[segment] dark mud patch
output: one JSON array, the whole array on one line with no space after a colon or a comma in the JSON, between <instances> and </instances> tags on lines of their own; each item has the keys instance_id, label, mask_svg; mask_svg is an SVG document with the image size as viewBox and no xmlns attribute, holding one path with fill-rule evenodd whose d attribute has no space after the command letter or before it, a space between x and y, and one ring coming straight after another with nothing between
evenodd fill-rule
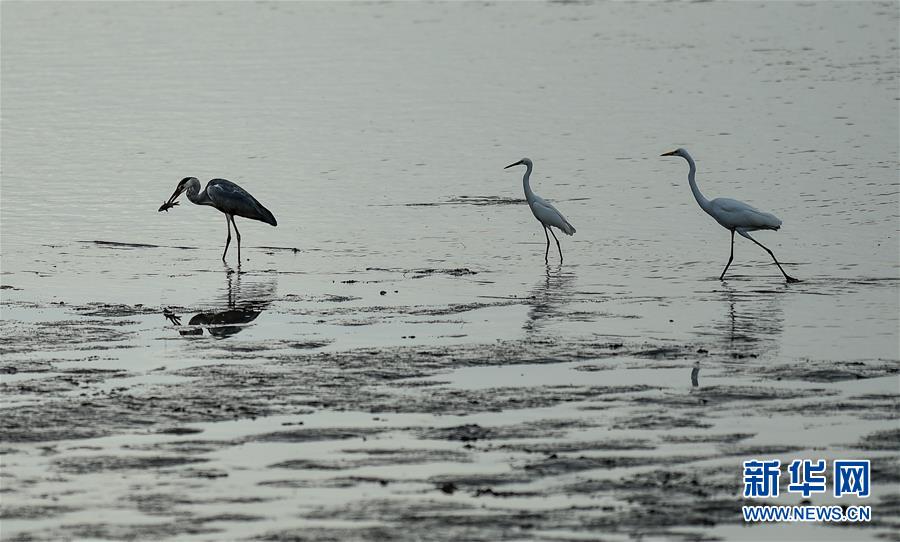
<instances>
[{"instance_id":1,"label":"dark mud patch","mask_svg":"<svg viewBox=\"0 0 900 542\"><path fill-rule=\"evenodd\" d=\"M657 430L690 428L699 429L707 429L713 427L713 423L704 420L702 416L689 415L670 413L662 413L655 411L642 414L637 414L618 418L612 422L613 429L644 430Z\"/></svg>"},{"instance_id":2,"label":"dark mud patch","mask_svg":"<svg viewBox=\"0 0 900 542\"><path fill-rule=\"evenodd\" d=\"M781 380L789 380L809 382L835 382L883 377L900 374L900 365L897 361L879 360L857 361L805 360L800 362L771 366L760 366L749 369L751 373L766 379Z\"/></svg>"},{"instance_id":3,"label":"dark mud patch","mask_svg":"<svg viewBox=\"0 0 900 542\"><path fill-rule=\"evenodd\" d=\"M103 417L95 412L74 414L77 403L66 401L54 401L53 404L43 403L39 405L32 404L21 407L3 409L6 419L0 429L0 438L6 443L47 442L61 440L93 438L110 434L115 428L99 424Z\"/></svg>"},{"instance_id":4,"label":"dark mud patch","mask_svg":"<svg viewBox=\"0 0 900 542\"><path fill-rule=\"evenodd\" d=\"M208 461L207 459L183 456L88 456L58 459L54 463L60 471L70 474L80 474L110 471L160 469L175 467Z\"/></svg>"},{"instance_id":5,"label":"dark mud patch","mask_svg":"<svg viewBox=\"0 0 900 542\"><path fill-rule=\"evenodd\" d=\"M540 476L555 476L589 470L604 470L626 468L651 465L664 464L668 465L695 461L699 457L676 457L670 456L666 457L652 456L603 456L599 457L593 456L558 456L554 455L543 460L526 464L522 469Z\"/></svg>"},{"instance_id":6,"label":"dark mud patch","mask_svg":"<svg viewBox=\"0 0 900 542\"><path fill-rule=\"evenodd\" d=\"M83 243L106 247L129 248L162 248L158 245L138 243L108 241L94 240L92 241L79 241Z\"/></svg>"},{"instance_id":7,"label":"dark mud patch","mask_svg":"<svg viewBox=\"0 0 900 542\"><path fill-rule=\"evenodd\" d=\"M416 449L364 449L360 450L343 450L344 454L357 457L349 457L341 459L329 460L299 459L289 460L268 466L272 469L311 470L340 470L395 465L407 465L443 462L464 463L470 461L470 454L454 450Z\"/></svg>"},{"instance_id":8,"label":"dark mud patch","mask_svg":"<svg viewBox=\"0 0 900 542\"><path fill-rule=\"evenodd\" d=\"M67 506L53 505L38 505L10 506L4 505L0 507L0 520L22 519L27 520L36 520L48 517L52 517L78 510L76 508Z\"/></svg>"},{"instance_id":9,"label":"dark mud patch","mask_svg":"<svg viewBox=\"0 0 900 542\"><path fill-rule=\"evenodd\" d=\"M131 325L136 322L112 323L105 320L70 320L46 322L24 322L5 319L0 327L0 354L6 362L10 361L8 356L36 352L61 351L100 351L136 347L128 341L136 337L136 332L121 329L121 327Z\"/></svg>"},{"instance_id":10,"label":"dark mud patch","mask_svg":"<svg viewBox=\"0 0 900 542\"><path fill-rule=\"evenodd\" d=\"M388 486L392 481L386 478L359 476L338 476L329 478L305 479L281 480L269 480L257 483L264 487L287 488L292 489L315 488L331 488L338 489L355 488L368 485Z\"/></svg>"},{"instance_id":11,"label":"dark mud patch","mask_svg":"<svg viewBox=\"0 0 900 542\"><path fill-rule=\"evenodd\" d=\"M808 401L794 403L793 405L776 403L766 406L766 411L774 413L791 413L799 415L817 416L837 414L854 416L864 420L896 420L900 411L900 396L874 395L837 399L830 401L812 399Z\"/></svg>"},{"instance_id":12,"label":"dark mud patch","mask_svg":"<svg viewBox=\"0 0 900 542\"><path fill-rule=\"evenodd\" d=\"M413 269L391 268L386 268L368 267L365 271L378 271L385 272L400 273L411 278L422 278L433 275L464 276L475 275L479 272L464 268L417 268Z\"/></svg>"},{"instance_id":13,"label":"dark mud patch","mask_svg":"<svg viewBox=\"0 0 900 542\"><path fill-rule=\"evenodd\" d=\"M181 505L191 503L179 495L164 493L148 493L144 494L132 495L128 498L135 506L138 511L149 516L167 516L178 515L185 516L189 514L183 512L179 512L175 509Z\"/></svg>"},{"instance_id":14,"label":"dark mud patch","mask_svg":"<svg viewBox=\"0 0 900 542\"><path fill-rule=\"evenodd\" d=\"M890 429L892 430L878 431L870 434L863 437L855 447L866 450L879 450L900 451L900 429Z\"/></svg>"},{"instance_id":15,"label":"dark mud patch","mask_svg":"<svg viewBox=\"0 0 900 542\"><path fill-rule=\"evenodd\" d=\"M611 365L593 364L586 364L574 368L574 370L584 372L595 372L613 369L615 367Z\"/></svg>"},{"instance_id":16,"label":"dark mud patch","mask_svg":"<svg viewBox=\"0 0 900 542\"><path fill-rule=\"evenodd\" d=\"M651 389L643 386L579 387L538 387L495 388L484 390L431 389L431 394L409 398L402 404L396 404L391 407L400 412L441 412L460 415L468 413L513 410L527 408L545 408L564 403L586 401L615 400L615 396ZM600 409L608 408L608 405L594 404L591 408Z\"/></svg>"},{"instance_id":17,"label":"dark mud patch","mask_svg":"<svg viewBox=\"0 0 900 542\"><path fill-rule=\"evenodd\" d=\"M189 350L208 355L214 355L218 354L234 360L244 359L249 360L280 358L284 352L291 352L320 349L334 343L334 339L311 339L303 341L281 339L277 340L270 339L253 341L245 340L239 342L219 341L198 341L185 347ZM217 330L209 325L202 328L207 329L214 338L222 338L233 335L246 326L222 326ZM202 337L202 333L192 334L192 338Z\"/></svg>"},{"instance_id":18,"label":"dark mud patch","mask_svg":"<svg viewBox=\"0 0 900 542\"><path fill-rule=\"evenodd\" d=\"M663 435L659 438L665 442L682 444L691 443L703 443L732 444L753 437L755 433L731 433L727 434L711 434L689 435Z\"/></svg>"},{"instance_id":19,"label":"dark mud patch","mask_svg":"<svg viewBox=\"0 0 900 542\"><path fill-rule=\"evenodd\" d=\"M33 361L21 359L19 360L10 360L7 358L0 358L0 374L11 375L21 373L46 373L54 370L52 362L46 361Z\"/></svg>"},{"instance_id":20,"label":"dark mud patch","mask_svg":"<svg viewBox=\"0 0 900 542\"><path fill-rule=\"evenodd\" d=\"M179 439L174 441L147 443L137 443L124 445L122 449L131 451L152 452L166 454L177 454L178 456L199 455L212 453L237 444L237 441L210 440L193 439Z\"/></svg>"},{"instance_id":21,"label":"dark mud patch","mask_svg":"<svg viewBox=\"0 0 900 542\"><path fill-rule=\"evenodd\" d=\"M385 499L372 500L355 507L323 507L313 513L312 518L322 520L347 520L378 525L354 529L312 530L304 529L269 533L257 539L274 541L331 539L414 540L422 533L437 533L434 538L442 540L567 540L583 537L596 538L597 533L631 533L673 540L698 539L684 529L669 532L665 528L686 525L677 519L678 511L667 515L671 523L663 521L649 522L644 514L636 514L629 508L590 506L569 506L558 508L517 509L506 506L505 499L489 499L493 489L476 489L472 491L447 491L442 488L435 490L445 498L430 500L422 499L414 503ZM469 503L457 498L462 492L467 500L479 496ZM697 505L696 516L702 515Z\"/></svg>"},{"instance_id":22,"label":"dark mud patch","mask_svg":"<svg viewBox=\"0 0 900 542\"><path fill-rule=\"evenodd\" d=\"M483 427L477 424L468 424L457 426L441 428L433 428L418 432L418 438L429 440L442 440L464 442L473 442L481 440L505 440L541 437L546 438L559 437L570 431L594 426L579 420L539 420L533 422L511 425L491 427Z\"/></svg>"},{"instance_id":23,"label":"dark mud patch","mask_svg":"<svg viewBox=\"0 0 900 542\"><path fill-rule=\"evenodd\" d=\"M129 316L158 314L163 310L158 307L152 307L139 304L131 305L127 304L105 303L89 303L89 304L73 306L69 308L75 311L82 316L89 317L117 318ZM104 321L109 325L124 325L135 324L138 322L130 321Z\"/></svg>"},{"instance_id":24,"label":"dark mud patch","mask_svg":"<svg viewBox=\"0 0 900 542\"><path fill-rule=\"evenodd\" d=\"M296 302L334 303L342 303L361 300L362 298L354 296L350 296L334 294L313 295L287 294L283 297L285 301Z\"/></svg>"},{"instance_id":25,"label":"dark mud patch","mask_svg":"<svg viewBox=\"0 0 900 542\"><path fill-rule=\"evenodd\" d=\"M288 252L296 254L301 252L301 250L295 247L289 247L267 246L258 246L253 248L264 250L273 251L279 251Z\"/></svg>"},{"instance_id":26,"label":"dark mud patch","mask_svg":"<svg viewBox=\"0 0 900 542\"><path fill-rule=\"evenodd\" d=\"M79 389L81 384L93 379L94 383L103 379L101 378L79 380L78 378L73 377L53 376L55 377L35 378L15 381L10 383L0 383L0 394L7 396L27 394L45 395L76 391Z\"/></svg>"},{"instance_id":27,"label":"dark mud patch","mask_svg":"<svg viewBox=\"0 0 900 542\"><path fill-rule=\"evenodd\" d=\"M774 456L792 453L807 449L803 446L774 444L772 445L754 445L739 444L735 445L725 445L718 447L722 452L728 455L744 457L757 457Z\"/></svg>"},{"instance_id":28,"label":"dark mud patch","mask_svg":"<svg viewBox=\"0 0 900 542\"><path fill-rule=\"evenodd\" d=\"M218 527L212 527L203 522L201 518L192 517L183 519L177 518L170 522L164 522L125 524L104 522L100 523L89 523L67 524L64 528L57 531L40 532L40 537L46 540L69 540L73 539L94 540L152 540L175 539L182 537L214 534L223 531Z\"/></svg>"},{"instance_id":29,"label":"dark mud patch","mask_svg":"<svg viewBox=\"0 0 900 542\"><path fill-rule=\"evenodd\" d=\"M298 429L262 434L243 440L243 442L251 442L255 441L264 442L312 442L357 439L358 438L364 439L385 431L388 429L358 428L311 428L309 429Z\"/></svg>"},{"instance_id":30,"label":"dark mud patch","mask_svg":"<svg viewBox=\"0 0 900 542\"><path fill-rule=\"evenodd\" d=\"M694 406L720 406L746 402L769 402L775 404L781 404L785 401L797 399L837 395L838 391L826 389L791 389L757 386L716 385L696 388L689 394L680 394L670 393L657 397L639 397L634 400L639 403L648 403L687 407Z\"/></svg>"},{"instance_id":31,"label":"dark mud patch","mask_svg":"<svg viewBox=\"0 0 900 542\"><path fill-rule=\"evenodd\" d=\"M443 201L402 204L408 207L426 207L450 205L467 205L480 206L513 205L526 203L526 199L514 198L486 195L474 195L472 196L452 196Z\"/></svg>"},{"instance_id":32,"label":"dark mud patch","mask_svg":"<svg viewBox=\"0 0 900 542\"><path fill-rule=\"evenodd\" d=\"M680 526L711 526L719 524L731 524L739 522L741 507L747 503L737 496L735 488L740 488L740 481L734 469L712 468L693 464L688 468L656 469L618 478L582 480L568 485L560 490L568 494L599 495L619 495L624 502L632 505L622 509L613 509L604 514L591 518L585 528L589 527L611 529L617 532L650 534L659 533L664 539L689 540L701 540L707 538L697 535L688 535L683 527L674 532L670 530Z\"/></svg>"},{"instance_id":33,"label":"dark mud patch","mask_svg":"<svg viewBox=\"0 0 900 542\"><path fill-rule=\"evenodd\" d=\"M652 500L658 497L659 491L665 488L680 489L684 497L706 497L716 493L737 495L737 488L741 488L740 469L728 469L721 467L704 467L692 462L696 457L681 462L682 466L672 469L652 469L620 477L608 477L582 480L567 485L561 490L568 494L601 494L613 492L624 492L630 496L629 500Z\"/></svg>"},{"instance_id":34,"label":"dark mud patch","mask_svg":"<svg viewBox=\"0 0 900 542\"><path fill-rule=\"evenodd\" d=\"M658 447L646 439L611 439L598 441L571 441L563 440L556 442L541 442L506 444L498 445L493 449L529 453L547 454L547 455L583 452L590 451L600 451L653 450Z\"/></svg>"},{"instance_id":35,"label":"dark mud patch","mask_svg":"<svg viewBox=\"0 0 900 542\"><path fill-rule=\"evenodd\" d=\"M535 523L542 514L536 513L523 514L528 520L528 527L523 529L514 519L504 520L504 516L513 516L513 514L500 512L481 517L476 514L486 514L471 507L454 513L435 511L434 515L424 516L420 513L410 511L408 515L404 514L400 506L396 505L397 509L384 521L377 521L378 510L367 510L357 515L365 518L354 517L351 522L358 522L365 526L355 527L334 526L330 528L316 527L270 532L253 539L268 542L291 542L322 541L331 542L371 540L381 540L402 541L423 540L421 533L441 533L429 537L434 540L522 540L528 532L536 527ZM335 508L322 511L325 520L343 518L344 510ZM519 533L515 538L504 534L508 530ZM398 522L402 522L406 525L402 528Z\"/></svg>"},{"instance_id":36,"label":"dark mud patch","mask_svg":"<svg viewBox=\"0 0 900 542\"><path fill-rule=\"evenodd\" d=\"M485 496L499 498L507 498L538 497L542 496L542 493L535 491L512 491L496 490L490 487L483 487L475 490L472 494L473 497L483 497Z\"/></svg>"},{"instance_id":37,"label":"dark mud patch","mask_svg":"<svg viewBox=\"0 0 900 542\"><path fill-rule=\"evenodd\" d=\"M182 478L206 479L206 480L222 478L227 478L229 474L228 470L211 468L204 469L200 468L186 468L188 469L179 470L178 473Z\"/></svg>"},{"instance_id":38,"label":"dark mud patch","mask_svg":"<svg viewBox=\"0 0 900 542\"><path fill-rule=\"evenodd\" d=\"M158 430L157 433L163 434L180 435L185 435L201 433L204 431L202 429L186 427L170 427L168 428L163 428Z\"/></svg>"},{"instance_id":39,"label":"dark mud patch","mask_svg":"<svg viewBox=\"0 0 900 542\"><path fill-rule=\"evenodd\" d=\"M18 393L31 391L51 396L38 403L3 409L4 423L0 428L0 442L34 442L91 438L108 435L121 431L152 431L164 428L174 424L229 420L242 417L254 417L270 412L265 398L239 398L230 405L214 395L194 395L191 390L181 390L176 387L166 387L166 395L147 395L139 397L121 393L99 393L87 398L76 396L59 396L59 392L70 392L73 386L37 389L33 386L18 385L15 389Z\"/></svg>"},{"instance_id":40,"label":"dark mud patch","mask_svg":"<svg viewBox=\"0 0 900 542\"><path fill-rule=\"evenodd\" d=\"M871 475L876 477L880 482L885 483L892 484L895 489L900 488L900 460L900 456L894 456L890 457L880 457L872 461L871 466L872 471Z\"/></svg>"},{"instance_id":41,"label":"dark mud patch","mask_svg":"<svg viewBox=\"0 0 900 542\"><path fill-rule=\"evenodd\" d=\"M693 355L693 347L672 346L670 347L657 347L638 350L632 354L637 357L660 360L661 359L678 359Z\"/></svg>"},{"instance_id":42,"label":"dark mud patch","mask_svg":"<svg viewBox=\"0 0 900 542\"><path fill-rule=\"evenodd\" d=\"M336 325L373 325L396 319L402 319L410 316L427 317L455 315L487 308L509 306L523 304L524 300L505 300L492 302L475 302L425 306L394 306L378 305L359 307L333 307L320 309L308 307L287 307L285 313L290 314L315 317L324 321L337 318Z\"/></svg>"},{"instance_id":43,"label":"dark mud patch","mask_svg":"<svg viewBox=\"0 0 900 542\"><path fill-rule=\"evenodd\" d=\"M94 240L88 241L84 239L81 243L94 245L102 248L131 250L132 249L164 248L186 250L196 250L198 247L184 246L159 245L139 243Z\"/></svg>"},{"instance_id":44,"label":"dark mud patch","mask_svg":"<svg viewBox=\"0 0 900 542\"><path fill-rule=\"evenodd\" d=\"M474 492L481 488L518 484L526 484L534 480L533 475L521 469L514 469L507 472L491 474L458 474L454 475L446 474L432 477L425 481L430 485L437 488L441 488L450 484L458 490L469 492Z\"/></svg>"},{"instance_id":45,"label":"dark mud patch","mask_svg":"<svg viewBox=\"0 0 900 542\"><path fill-rule=\"evenodd\" d=\"M414 278L437 274L452 276L467 276L479 274L479 273L468 268L435 269L431 268L427 268L423 269L418 269L414 270Z\"/></svg>"}]
</instances>

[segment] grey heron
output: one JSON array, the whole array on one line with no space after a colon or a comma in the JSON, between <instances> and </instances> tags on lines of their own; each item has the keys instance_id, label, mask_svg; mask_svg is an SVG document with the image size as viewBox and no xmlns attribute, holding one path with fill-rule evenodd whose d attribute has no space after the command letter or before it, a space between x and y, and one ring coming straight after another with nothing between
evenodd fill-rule
<instances>
[{"instance_id":1,"label":"grey heron","mask_svg":"<svg viewBox=\"0 0 900 542\"><path fill-rule=\"evenodd\" d=\"M194 177L186 177L180 181L171 197L157 211L165 211L179 204L175 200L184 192L193 204L212 206L225 214L228 233L222 258L224 262L231 239L231 226L233 225L237 239L238 251L238 262L240 265L240 253L241 237L233 217L238 216L264 222L277 227L277 222L273 214L260 203L249 193L236 184L224 179L213 179L208 182L204 190L200 192L200 181Z\"/></svg>"}]
</instances>

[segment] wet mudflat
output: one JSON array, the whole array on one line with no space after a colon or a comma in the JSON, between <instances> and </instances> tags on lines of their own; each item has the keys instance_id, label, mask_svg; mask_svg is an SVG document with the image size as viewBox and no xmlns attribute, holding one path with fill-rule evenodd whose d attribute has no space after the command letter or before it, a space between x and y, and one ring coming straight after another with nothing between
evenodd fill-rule
<instances>
[{"instance_id":1,"label":"wet mudflat","mask_svg":"<svg viewBox=\"0 0 900 542\"><path fill-rule=\"evenodd\" d=\"M538 3L503 5L221 4L3 5L3 166L0 355L0 536L4 540L265 540L890 539L900 528L900 355L898 351L897 4L712 3L682 5ZM741 462L750 458L872 460L872 496L864 502L813 494L810 504L870 504L874 519L867 525L744 525ZM698 182L707 195L742 198L785 219L783 230L757 235L803 283L787 285L760 249L740 239L727 281L716 280L728 256L728 234L700 212L687 189L685 163L657 156L682 144L698 158ZM278 228L240 220L244 262L220 261L225 234L220 214L185 202L163 214L155 209L185 175L238 181L276 214ZM566 261L543 262L544 237L521 198L521 174L500 169L525 154L535 160L534 190L554 202L579 230L562 241ZM766 503L798 504L801 498L785 492ZM234 41L255 27L253 43Z\"/></svg>"},{"instance_id":2,"label":"wet mudflat","mask_svg":"<svg viewBox=\"0 0 900 542\"><path fill-rule=\"evenodd\" d=\"M754 457L870 458L875 466L872 506L879 513L861 536L877 537L897 529L897 485L899 481L897 359L849 355L797 357L781 353L782 338L769 336L772 304L801 305L819 296L822 284L780 285L774 276L697 284L709 292L667 302L687 306L671 310L644 297L610 296L573 287L574 272L551 268L535 288L520 297L439 304L394 304L380 291L458 282L462 291L477 276L407 270L354 272L357 282L298 296L264 289L269 273L228 274L233 299L218 306L43 305L5 300L2 344L4 536L9 539L99 538L104 539L395 539L544 539L656 537L669 539L756 538L760 534L740 524L741 460ZM691 304L716 307L722 312L708 324L638 336L616 332L640 326L653 312L690 313ZM802 536L842 539L851 527L805 527ZM342 338L366 327L381 341L344 348ZM899 286L894 281L875 281L860 289L887 298ZM486 320L504 335L492 341L472 340ZM779 323L787 337L803 336L805 324ZM579 332L560 336L556 330L574 323ZM849 303L855 294L834 296Z\"/></svg>"}]
</instances>

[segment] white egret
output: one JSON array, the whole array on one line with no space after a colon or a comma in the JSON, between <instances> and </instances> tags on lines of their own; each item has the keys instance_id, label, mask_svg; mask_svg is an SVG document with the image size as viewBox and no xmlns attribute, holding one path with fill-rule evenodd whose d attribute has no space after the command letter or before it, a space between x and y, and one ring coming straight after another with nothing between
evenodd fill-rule
<instances>
[{"instance_id":1,"label":"white egret","mask_svg":"<svg viewBox=\"0 0 900 542\"><path fill-rule=\"evenodd\" d=\"M231 228L233 224L236 235L238 247L238 262L240 265L240 252L241 236L234 220L234 216L239 216L264 222L277 227L277 222L272 213L261 204L250 194L235 183L222 179L213 179L208 182L206 187L201 193L200 188L200 181L194 177L186 177L180 181L171 197L157 211L166 211L179 204L175 200L185 191L189 200L194 204L212 206L225 214L228 234L222 258L224 262L231 239Z\"/></svg>"},{"instance_id":2,"label":"white egret","mask_svg":"<svg viewBox=\"0 0 900 542\"><path fill-rule=\"evenodd\" d=\"M533 163L528 157L523 159L504 168L505 169L519 165L526 165L526 171L523 178L523 183L526 200L534 215L543 226L547 243L545 253L545 262L548 261L550 243L547 231L553 236L558 248L561 263L563 259L559 241L552 230L552 226L571 236L577 231L558 210L548 202L535 194L531 189L529 180L533 169Z\"/></svg>"},{"instance_id":3,"label":"white egret","mask_svg":"<svg viewBox=\"0 0 900 542\"><path fill-rule=\"evenodd\" d=\"M782 221L774 215L759 210L743 202L728 198L718 198L711 200L706 199L697 186L695 179L696 166L692 158L686 150L681 147L673 151L662 154L661 156L681 156L689 163L689 170L688 179L691 190L699 206L725 228L731 232L731 252L728 262L719 278L723 280L725 274L733 260L734 240L735 232L759 245L771 256L789 284L800 281L788 275L783 269L772 251L751 237L748 232L759 230L777 230L781 227Z\"/></svg>"}]
</instances>

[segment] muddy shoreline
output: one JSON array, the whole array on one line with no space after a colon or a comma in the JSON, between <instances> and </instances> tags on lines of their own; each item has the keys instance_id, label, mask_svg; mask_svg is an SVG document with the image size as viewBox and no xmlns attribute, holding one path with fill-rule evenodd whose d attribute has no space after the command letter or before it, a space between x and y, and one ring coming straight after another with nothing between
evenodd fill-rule
<instances>
[{"instance_id":1,"label":"muddy shoreline","mask_svg":"<svg viewBox=\"0 0 900 542\"><path fill-rule=\"evenodd\" d=\"M55 321L4 320L0 389L5 401L0 439L4 461L2 519L17 532L7 540L52 540L60 537L126 539L229 537L259 540L390 539L483 540L658 537L685 540L717 539L723 525L741 526L740 461L750 456L788 457L810 451L809 439L777 439L765 429L766 418L792 416L865 427L856 437L837 436L814 445L873 459L877 517L866 528L883 535L898 527L898 499L888 488L900 481L899 431L892 428L900 410L900 395L890 389L899 372L895 360L792 362L772 358L765 342L737 341L726 347L702 341L674 343L618 341L603 335L454 344L334 349L332 342L243 341L202 331L235 323L175 324L162 313L190 313L203 308L88 304L65 307L66 319ZM203 361L178 367L163 363L151 371L98 367L139 347L136 329L154 326L177 336L184 354ZM91 503L82 496L91 479L121 478L111 495L130 522L76 519L113 502ZM442 306L370 307L365 311L382 320L410 315L447 316L486 309L481 303ZM317 320L344 320L350 316L339 297L315 296L304 299ZM275 454L250 466L236 467L223 458L255 449ZM283 515L303 526L269 529L266 507L287 508ZM288 297L267 302L267 310L294 315L296 299ZM28 303L4 303L4 309L24 313L60 307ZM854 392L852 382L883 381L882 392ZM250 472L250 487L223 489L233 477L245 480ZM230 437L213 427L237 423L242 429ZM519 377L546 370L550 383ZM124 480L149 477L155 482L130 485ZM463 384L479 373L485 375L481 385ZM315 502L318 491L337 495ZM535 303L529 298L498 303Z\"/></svg>"}]
</instances>

